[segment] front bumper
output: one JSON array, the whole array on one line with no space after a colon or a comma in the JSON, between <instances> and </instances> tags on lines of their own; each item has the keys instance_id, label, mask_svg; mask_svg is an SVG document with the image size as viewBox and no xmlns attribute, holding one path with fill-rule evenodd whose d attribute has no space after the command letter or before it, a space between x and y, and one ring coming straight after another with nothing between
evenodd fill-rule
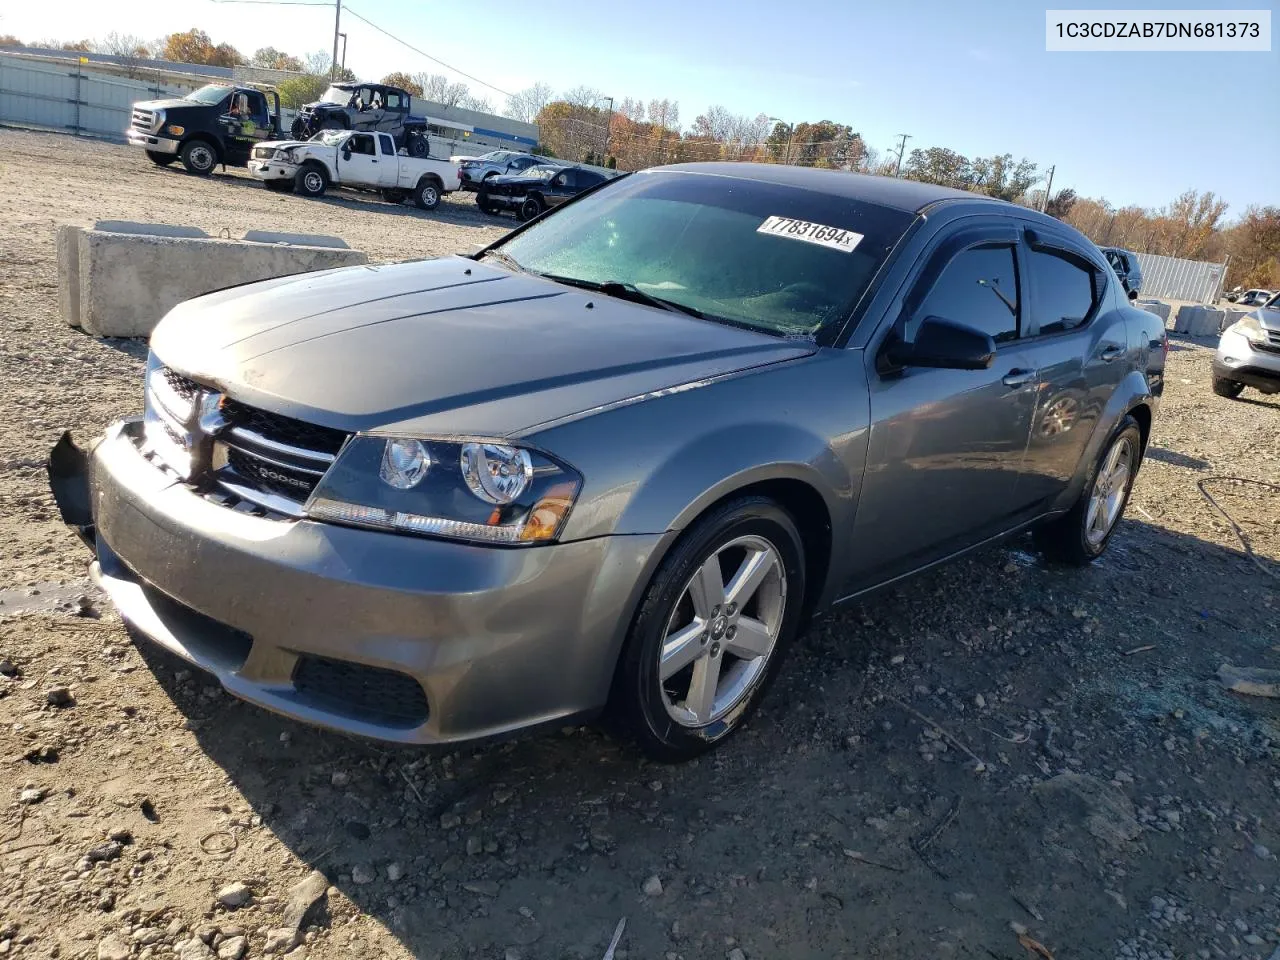
<instances>
[{"instance_id":1,"label":"front bumper","mask_svg":"<svg viewBox=\"0 0 1280 960\"><path fill-rule=\"evenodd\" d=\"M604 705L627 624L669 535L610 537L525 549L476 546L305 521L283 521L245 515L206 500L196 491L167 477L142 457L134 441L138 420L112 426L93 451L81 482L91 505L97 557L93 572L128 624L210 674L237 697L299 720L367 737L406 743L445 743L498 735L591 713ZM68 457L63 456L60 505L75 502L67 493ZM64 506L64 518L83 529L85 517Z\"/></svg>"},{"instance_id":2,"label":"front bumper","mask_svg":"<svg viewBox=\"0 0 1280 960\"><path fill-rule=\"evenodd\" d=\"M296 176L299 167L295 164L280 161L251 159L248 164L248 170L256 178L260 180L269 180L292 179Z\"/></svg>"},{"instance_id":3,"label":"front bumper","mask_svg":"<svg viewBox=\"0 0 1280 960\"><path fill-rule=\"evenodd\" d=\"M1253 344L1242 334L1229 329L1222 334L1213 364L1213 377L1238 382L1269 393L1280 392L1280 345L1263 347Z\"/></svg>"},{"instance_id":4,"label":"front bumper","mask_svg":"<svg viewBox=\"0 0 1280 960\"><path fill-rule=\"evenodd\" d=\"M135 129L131 128L126 131L126 137L129 145L142 147L152 152L177 155L181 145L180 141L141 132Z\"/></svg>"},{"instance_id":5,"label":"front bumper","mask_svg":"<svg viewBox=\"0 0 1280 960\"><path fill-rule=\"evenodd\" d=\"M523 203L528 196L524 194L514 195L488 193L487 200L490 205L494 207L508 209L518 209Z\"/></svg>"}]
</instances>

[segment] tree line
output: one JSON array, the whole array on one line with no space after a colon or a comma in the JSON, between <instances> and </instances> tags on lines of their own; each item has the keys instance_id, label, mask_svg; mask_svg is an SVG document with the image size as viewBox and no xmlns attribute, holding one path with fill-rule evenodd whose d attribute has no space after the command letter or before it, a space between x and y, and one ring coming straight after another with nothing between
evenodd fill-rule
<instances>
[{"instance_id":1,"label":"tree line","mask_svg":"<svg viewBox=\"0 0 1280 960\"><path fill-rule=\"evenodd\" d=\"M493 113L539 125L540 153L576 162L590 162L630 171L667 163L716 160L782 163L906 178L970 191L1041 209L1076 227L1100 245L1194 260L1228 261L1227 285L1280 288L1280 206L1250 206L1238 221L1226 222L1227 204L1212 193L1190 190L1161 208L1116 207L1104 198L1081 198L1069 186L1049 195L1040 164L1008 153L971 158L943 146L915 148L908 153L876 150L852 126L827 119L789 122L765 114L741 115L714 104L683 125L678 100L625 98L616 101L585 85L555 95L553 87L541 81L509 95L498 110L489 98L442 74L391 72L381 80L443 106ZM228 43L215 43L204 31L194 28L149 41L130 34L111 33L101 40L36 42L35 46L109 54L128 64L153 59L228 67L247 65L295 73L278 85L283 105L293 109L319 98L334 71L341 79L356 80L350 70L331 71L331 55L322 51L300 57L266 46L247 56ZM0 36L0 46L21 44L15 36Z\"/></svg>"}]
</instances>

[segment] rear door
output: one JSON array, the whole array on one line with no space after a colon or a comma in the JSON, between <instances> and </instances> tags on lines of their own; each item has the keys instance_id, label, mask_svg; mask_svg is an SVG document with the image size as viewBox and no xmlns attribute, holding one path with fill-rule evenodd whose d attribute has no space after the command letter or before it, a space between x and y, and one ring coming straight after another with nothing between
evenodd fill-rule
<instances>
[{"instance_id":1,"label":"rear door","mask_svg":"<svg viewBox=\"0 0 1280 960\"><path fill-rule=\"evenodd\" d=\"M1038 227L1026 231L1021 249L1027 277L1028 303L1027 355L1036 372L1035 412L1019 496L1021 500L1047 504L1064 491L1078 469L1087 444L1110 397L1134 362L1123 313L1124 291L1113 297L1115 280L1101 262L1069 237L1048 233Z\"/></svg>"},{"instance_id":2,"label":"rear door","mask_svg":"<svg viewBox=\"0 0 1280 960\"><path fill-rule=\"evenodd\" d=\"M897 319L868 352L871 426L863 487L853 531L855 567L851 589L860 589L905 573L1017 525L1019 510L1015 494L1032 418L1034 373L1019 337L1025 296L1018 270L1016 229L1006 221L994 220L948 233L928 253L895 314ZM877 360L891 336L911 343L923 319L932 316L980 329L993 337L997 350L993 365L984 371L913 368L883 372Z\"/></svg>"},{"instance_id":3,"label":"rear door","mask_svg":"<svg viewBox=\"0 0 1280 960\"><path fill-rule=\"evenodd\" d=\"M338 158L339 180L346 183L376 186L380 184L380 167L373 133L353 133L343 145Z\"/></svg>"}]
</instances>

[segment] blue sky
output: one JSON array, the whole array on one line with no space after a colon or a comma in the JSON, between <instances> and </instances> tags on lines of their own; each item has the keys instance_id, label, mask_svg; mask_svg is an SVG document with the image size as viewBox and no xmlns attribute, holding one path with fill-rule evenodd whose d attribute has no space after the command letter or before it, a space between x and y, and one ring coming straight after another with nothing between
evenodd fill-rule
<instances>
[{"instance_id":1,"label":"blue sky","mask_svg":"<svg viewBox=\"0 0 1280 960\"><path fill-rule=\"evenodd\" d=\"M1231 204L1229 216L1239 215L1249 203L1280 203L1280 49L1265 53L1049 53L1044 50L1045 5L1016 0L898 0L888 3L853 0L810 0L790 5L762 0L647 0L642 4L499 3L490 7L491 30L475 21L475 0L351 0L351 8L415 45L502 90L517 90L542 79L559 91L583 83L615 97L678 99L684 125L713 103L747 115L763 112L790 120L828 119L852 125L872 147L889 151L901 132L913 135L908 147L943 145L970 156L1008 152L1056 168L1054 184L1124 205L1162 206L1188 187L1217 192ZM300 53L332 45L332 7L271 7L197 0L63 0L56 4L5 5L0 30L28 40L51 36L99 36L113 30L150 37L195 25L247 52L265 44ZM360 76L376 78L393 69L439 71L431 62L348 16L349 64ZM1216 4L1202 0L1191 8L1239 9L1244 3ZM501 106L502 95L472 82L472 88ZM502 28L502 10L520 10L511 28ZM1165 8L1132 0L1114 6Z\"/></svg>"}]
</instances>

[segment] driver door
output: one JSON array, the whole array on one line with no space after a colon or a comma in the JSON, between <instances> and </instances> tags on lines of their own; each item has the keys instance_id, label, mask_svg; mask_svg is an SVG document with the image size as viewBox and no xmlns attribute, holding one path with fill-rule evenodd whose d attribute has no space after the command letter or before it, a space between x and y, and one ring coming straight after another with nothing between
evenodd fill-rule
<instances>
[{"instance_id":1,"label":"driver door","mask_svg":"<svg viewBox=\"0 0 1280 960\"><path fill-rule=\"evenodd\" d=\"M344 144L338 159L339 179L346 182L377 185L380 181L380 168L373 133L362 133L351 134Z\"/></svg>"},{"instance_id":2,"label":"driver door","mask_svg":"<svg viewBox=\"0 0 1280 960\"><path fill-rule=\"evenodd\" d=\"M855 566L851 589L855 591L902 575L1017 525L1018 481L1028 442L1035 401L1035 372L1019 339L1023 310L1023 287L1018 273L1017 236L1012 227L991 225L955 232L936 246L912 284L894 323L869 351L870 433L864 482L852 535ZM936 317L988 333L996 343L995 361L988 369L966 370L913 367L897 370L883 368L884 347L894 337L910 344L925 317Z\"/></svg>"}]
</instances>

